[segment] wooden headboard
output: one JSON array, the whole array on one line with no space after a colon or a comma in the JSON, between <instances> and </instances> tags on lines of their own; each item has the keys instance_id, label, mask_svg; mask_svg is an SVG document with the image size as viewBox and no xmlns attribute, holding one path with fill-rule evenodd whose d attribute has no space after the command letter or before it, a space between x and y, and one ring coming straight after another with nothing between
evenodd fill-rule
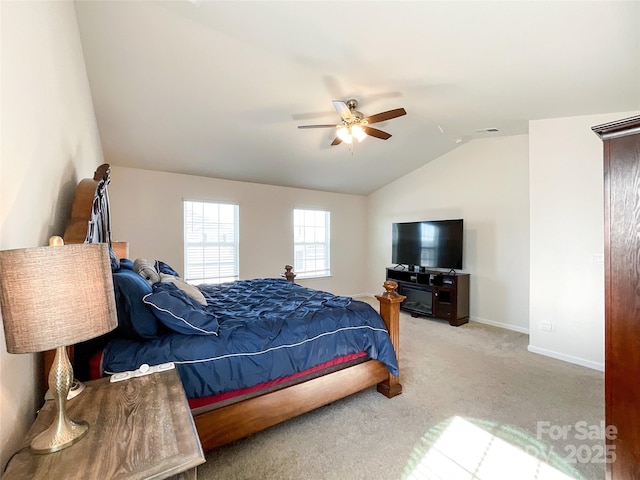
<instances>
[{"instance_id":1,"label":"wooden headboard","mask_svg":"<svg viewBox=\"0 0 640 480\"><path fill-rule=\"evenodd\" d=\"M110 182L110 164L102 164L96 170L93 178L84 179L78 183L72 207L71 216L63 237L65 244L86 243L107 243L111 246L111 235L110 208L107 187Z\"/></svg>"},{"instance_id":2,"label":"wooden headboard","mask_svg":"<svg viewBox=\"0 0 640 480\"><path fill-rule=\"evenodd\" d=\"M77 186L72 207L71 216L64 233L63 239L66 244L91 243L108 243L111 247L111 235L110 208L107 187L110 182L110 165L105 163L96 168L93 178L82 179ZM55 355L55 350L44 352L44 381L45 389L48 388L48 377ZM68 346L67 351L73 365L74 357L73 346Z\"/></svg>"}]
</instances>

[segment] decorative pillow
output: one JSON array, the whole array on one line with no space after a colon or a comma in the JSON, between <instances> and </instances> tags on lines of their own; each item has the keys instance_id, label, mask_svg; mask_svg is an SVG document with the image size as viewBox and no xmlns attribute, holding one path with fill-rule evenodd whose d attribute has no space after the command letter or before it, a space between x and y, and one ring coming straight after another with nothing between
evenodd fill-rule
<instances>
[{"instance_id":1,"label":"decorative pillow","mask_svg":"<svg viewBox=\"0 0 640 480\"><path fill-rule=\"evenodd\" d=\"M122 258L121 260L120 258L120 268L123 269L127 269L132 270L133 268L133 263L130 259L126 258Z\"/></svg>"},{"instance_id":2,"label":"decorative pillow","mask_svg":"<svg viewBox=\"0 0 640 480\"><path fill-rule=\"evenodd\" d=\"M155 264L155 269L157 272L175 276L175 277L180 278L180 275L171 266L164 262L156 259Z\"/></svg>"},{"instance_id":3,"label":"decorative pillow","mask_svg":"<svg viewBox=\"0 0 640 480\"><path fill-rule=\"evenodd\" d=\"M168 328L179 333L191 335L217 335L219 325L216 315L208 311L178 288L173 282L160 282L153 285L153 293L147 294L143 299L144 303L149 306L159 320Z\"/></svg>"},{"instance_id":4,"label":"decorative pillow","mask_svg":"<svg viewBox=\"0 0 640 480\"><path fill-rule=\"evenodd\" d=\"M172 283L181 290L185 293L191 298L199 303L204 306L206 306L207 302L203 294L197 287L190 284L181 279L171 275L160 273L160 282L168 282Z\"/></svg>"},{"instance_id":5,"label":"decorative pillow","mask_svg":"<svg viewBox=\"0 0 640 480\"><path fill-rule=\"evenodd\" d=\"M133 270L141 276L151 285L161 280L158 273L153 266L147 259L139 258L134 261L133 266Z\"/></svg>"},{"instance_id":6,"label":"decorative pillow","mask_svg":"<svg viewBox=\"0 0 640 480\"><path fill-rule=\"evenodd\" d=\"M164 328L158 321L154 314L142 301L144 296L152 292L152 288L147 281L134 271L125 267L113 273L113 279L118 321L118 330L128 339L153 339L162 335ZM120 262L122 267L124 262Z\"/></svg>"}]
</instances>

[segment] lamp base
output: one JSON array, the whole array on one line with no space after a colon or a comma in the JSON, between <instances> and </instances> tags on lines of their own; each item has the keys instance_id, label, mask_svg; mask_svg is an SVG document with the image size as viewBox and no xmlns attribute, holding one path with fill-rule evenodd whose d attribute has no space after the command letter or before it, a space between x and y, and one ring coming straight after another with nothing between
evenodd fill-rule
<instances>
[{"instance_id":1,"label":"lamp base","mask_svg":"<svg viewBox=\"0 0 640 480\"><path fill-rule=\"evenodd\" d=\"M55 406L55 417L51 425L31 441L30 448L33 453L44 454L56 452L72 445L85 436L89 428L87 422L75 422L69 419L66 413L67 396L73 383L73 370L65 347L57 347L53 365L49 373L49 387Z\"/></svg>"},{"instance_id":2,"label":"lamp base","mask_svg":"<svg viewBox=\"0 0 640 480\"><path fill-rule=\"evenodd\" d=\"M61 426L57 422L53 424L46 430L35 437L30 444L30 449L33 453L40 454L46 454L55 452L71 446L85 436L90 426L85 422L74 422L66 418Z\"/></svg>"},{"instance_id":3,"label":"lamp base","mask_svg":"<svg viewBox=\"0 0 640 480\"><path fill-rule=\"evenodd\" d=\"M81 382L74 378L67 396L67 400L71 400L77 396L86 388L85 384ZM54 399L51 389L48 389L44 397L45 402Z\"/></svg>"}]
</instances>

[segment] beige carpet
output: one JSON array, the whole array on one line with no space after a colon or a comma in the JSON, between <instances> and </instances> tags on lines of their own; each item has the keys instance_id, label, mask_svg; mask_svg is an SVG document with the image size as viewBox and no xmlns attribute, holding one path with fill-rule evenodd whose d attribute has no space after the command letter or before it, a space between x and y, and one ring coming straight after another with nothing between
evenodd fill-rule
<instances>
[{"instance_id":1,"label":"beige carpet","mask_svg":"<svg viewBox=\"0 0 640 480\"><path fill-rule=\"evenodd\" d=\"M411 317L403 313L401 317L401 379L403 394L389 400L372 388L207 454L207 462L198 469L199 480L228 479L286 479L495 480L531 480L604 479L603 437L597 430L604 417L603 373L527 352L528 335L475 323L453 328L445 321Z\"/></svg>"}]
</instances>

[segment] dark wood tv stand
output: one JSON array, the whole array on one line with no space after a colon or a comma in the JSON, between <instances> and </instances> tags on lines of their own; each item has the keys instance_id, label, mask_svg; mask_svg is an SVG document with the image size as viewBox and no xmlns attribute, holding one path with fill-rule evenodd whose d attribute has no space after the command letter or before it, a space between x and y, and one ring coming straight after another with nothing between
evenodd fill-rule
<instances>
[{"instance_id":1,"label":"dark wood tv stand","mask_svg":"<svg viewBox=\"0 0 640 480\"><path fill-rule=\"evenodd\" d=\"M411 271L406 268L398 267L390 267L386 269L386 280L392 280L398 283L398 293L407 297L405 301L400 305L401 309L408 312L413 316L421 316L448 320L451 326L459 326L469 322L469 303L470 275L466 273L459 273L430 270L419 270Z\"/></svg>"}]
</instances>

